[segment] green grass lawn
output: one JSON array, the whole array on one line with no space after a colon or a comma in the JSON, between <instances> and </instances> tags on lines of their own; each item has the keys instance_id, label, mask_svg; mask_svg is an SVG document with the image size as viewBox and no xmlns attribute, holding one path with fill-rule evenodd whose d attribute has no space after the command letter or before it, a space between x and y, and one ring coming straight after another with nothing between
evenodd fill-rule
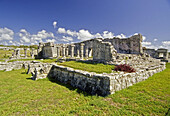
<instances>
[{"instance_id":1,"label":"green grass lawn","mask_svg":"<svg viewBox=\"0 0 170 116\"><path fill-rule=\"evenodd\" d=\"M4 50L0 49L0 59L7 58L7 57L11 57L12 55L13 50Z\"/></svg>"},{"instance_id":2,"label":"green grass lawn","mask_svg":"<svg viewBox=\"0 0 170 116\"><path fill-rule=\"evenodd\" d=\"M56 61L58 59L42 59L44 60L36 59L31 59L27 58L29 59L20 59L10 60L7 62L20 61L39 61L45 63L52 63Z\"/></svg>"},{"instance_id":3,"label":"green grass lawn","mask_svg":"<svg viewBox=\"0 0 170 116\"><path fill-rule=\"evenodd\" d=\"M92 96L78 89L72 87L68 85L62 84L58 82L52 82L47 79L40 80L34 81L30 79L31 75L24 74L26 71L24 69L7 72L0 71L0 112L1 116L18 115L45 115L49 116L54 115L102 115L100 116L107 115L155 115L164 116L167 112L170 107L170 62L167 66L167 69L160 73L155 74L151 77L145 81L139 83L126 89L120 91L106 97Z\"/></svg>"},{"instance_id":4,"label":"green grass lawn","mask_svg":"<svg viewBox=\"0 0 170 116\"><path fill-rule=\"evenodd\" d=\"M7 58L11 57L13 52L15 51L13 50L6 50L0 49L0 59ZM31 57L30 54L31 51L29 50L27 50L27 56L30 57ZM24 50L20 50L20 54L23 54L24 56Z\"/></svg>"},{"instance_id":5,"label":"green grass lawn","mask_svg":"<svg viewBox=\"0 0 170 116\"><path fill-rule=\"evenodd\" d=\"M57 63L58 65L62 65L68 67L75 68L73 69L78 69L91 72L101 73L105 72L106 73L111 73L114 68L114 65L107 65L96 63L98 64L94 63L95 64L91 63L89 63L74 61L68 61L70 62Z\"/></svg>"}]
</instances>

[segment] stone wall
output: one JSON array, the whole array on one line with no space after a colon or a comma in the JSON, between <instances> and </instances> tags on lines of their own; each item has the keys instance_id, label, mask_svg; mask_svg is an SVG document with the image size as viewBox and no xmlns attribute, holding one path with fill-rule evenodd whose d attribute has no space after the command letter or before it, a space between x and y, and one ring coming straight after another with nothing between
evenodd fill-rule
<instances>
[{"instance_id":1,"label":"stone wall","mask_svg":"<svg viewBox=\"0 0 170 116\"><path fill-rule=\"evenodd\" d=\"M97 74L93 72L82 71L80 70L75 70L71 68L66 67L57 65L53 65L48 75L48 77L55 79L63 83L72 85L72 86L80 89L89 93L93 95L96 94L103 96L104 96L115 93L115 92L123 89L133 85L146 79L154 74L164 70L166 67L165 68L165 63L162 63L158 66L156 66L146 71L141 69L134 73L128 73L120 72L108 74L105 73L101 74Z\"/></svg>"},{"instance_id":2,"label":"stone wall","mask_svg":"<svg viewBox=\"0 0 170 116\"><path fill-rule=\"evenodd\" d=\"M157 57L157 54L155 49L151 49L147 48L148 49L143 49L143 52L146 53L152 57L155 58Z\"/></svg>"},{"instance_id":3,"label":"stone wall","mask_svg":"<svg viewBox=\"0 0 170 116\"><path fill-rule=\"evenodd\" d=\"M92 57L93 55L93 59L96 60L113 60L117 52L118 53L137 54L142 54L143 52L142 46L141 44L142 40L142 36L143 35L139 34L131 37L122 39L118 38L106 38L108 39L97 38L80 42L79 43L69 44L55 44L50 42L48 43L40 43L39 46L38 52L40 57L45 58L58 57L60 56L66 58L64 57L78 58L82 59ZM106 58L106 55L110 57Z\"/></svg>"},{"instance_id":4,"label":"stone wall","mask_svg":"<svg viewBox=\"0 0 170 116\"><path fill-rule=\"evenodd\" d=\"M93 55L93 60L96 61L94 60L100 61L100 60L105 62L110 61L112 61L116 59L117 52L114 48L112 44L109 42L104 42L100 40L95 40L93 47L93 52L94 50Z\"/></svg>"},{"instance_id":5,"label":"stone wall","mask_svg":"<svg viewBox=\"0 0 170 116\"><path fill-rule=\"evenodd\" d=\"M50 69L51 71L52 64L48 63L44 63L33 61L34 62L30 62L28 65L28 69L27 74L31 74L30 73L32 74L32 79L34 80L46 78L49 73Z\"/></svg>"},{"instance_id":6,"label":"stone wall","mask_svg":"<svg viewBox=\"0 0 170 116\"><path fill-rule=\"evenodd\" d=\"M168 61L169 54L168 53L168 49L161 48L156 50L154 49L145 48L144 50L143 48L144 53L146 53L152 57L154 58L161 59L165 61Z\"/></svg>"},{"instance_id":7,"label":"stone wall","mask_svg":"<svg viewBox=\"0 0 170 116\"><path fill-rule=\"evenodd\" d=\"M122 39L114 37L116 38L109 38L102 40L105 42L110 42L114 47L117 51L119 53L135 54L142 54L143 52L142 45L141 43L143 39L141 34L137 34L139 35L135 35L128 38L124 38Z\"/></svg>"},{"instance_id":8,"label":"stone wall","mask_svg":"<svg viewBox=\"0 0 170 116\"><path fill-rule=\"evenodd\" d=\"M23 68L28 69L28 63L29 65L30 61L15 61L13 62L0 62L0 70L9 71L16 69L19 69Z\"/></svg>"},{"instance_id":9,"label":"stone wall","mask_svg":"<svg viewBox=\"0 0 170 116\"><path fill-rule=\"evenodd\" d=\"M134 56L134 58L137 61L130 65L135 68L136 72L132 73L119 72L107 74L108 73L98 74L97 74L93 72L89 72L80 70L76 70L71 68L66 67L57 65L58 64L46 64L38 63L35 65L30 65L29 67L31 70L32 75L36 78L35 80L39 78L44 78L48 75L49 78L52 78L66 84L69 84L74 87L79 88L82 90L94 95L94 94L98 94L99 95L104 96L115 93L115 92L123 89L133 85L146 79L154 74L164 70L166 68L164 62L160 62L159 60L151 58L152 57L146 57ZM132 62L130 58L127 62L128 63ZM128 56L131 57L133 56ZM32 68L30 67L33 66Z\"/></svg>"},{"instance_id":10,"label":"stone wall","mask_svg":"<svg viewBox=\"0 0 170 116\"><path fill-rule=\"evenodd\" d=\"M45 58L50 58L57 57L57 52L56 45L54 43L50 42L46 43L45 43L43 48L42 49L42 57Z\"/></svg>"}]
</instances>

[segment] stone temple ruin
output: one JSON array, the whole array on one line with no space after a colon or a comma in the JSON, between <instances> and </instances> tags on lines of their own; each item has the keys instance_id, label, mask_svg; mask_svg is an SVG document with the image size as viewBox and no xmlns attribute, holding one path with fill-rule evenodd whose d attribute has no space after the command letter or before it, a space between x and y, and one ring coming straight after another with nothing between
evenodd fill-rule
<instances>
[{"instance_id":1,"label":"stone temple ruin","mask_svg":"<svg viewBox=\"0 0 170 116\"><path fill-rule=\"evenodd\" d=\"M148 54L152 57L154 58L161 59L163 61L168 62L169 54L168 55L168 50L163 48L157 49L158 50L153 49L149 49L147 48L142 50L144 51L144 52Z\"/></svg>"},{"instance_id":2,"label":"stone temple ruin","mask_svg":"<svg viewBox=\"0 0 170 116\"><path fill-rule=\"evenodd\" d=\"M22 68L20 67L29 68L27 73L31 73L34 80L48 77L59 81L66 84L69 84L74 87L78 88L91 94L96 94L104 96L115 93L115 92L133 85L134 84L144 80L148 78L154 74L162 71L166 68L165 66L165 62L161 62L160 59L156 59L152 57L152 54L142 48L142 35L138 34L131 37L122 39L114 37L115 38L107 38L105 39L99 38L83 41L78 43L70 44L55 44L50 42L48 43L40 43L37 52L37 58L54 58L64 60L77 60L84 61L89 60L93 62L97 62L107 64L119 65L120 64L128 64L134 68L135 68L136 72L130 73L120 72L116 72L108 74L107 73L99 74L93 72L89 72L80 70L76 70L72 68L57 65L57 63L49 64L51 63L43 63L35 61L34 62L28 61L30 62L23 62L13 63L18 65L17 68ZM3 64L3 70L6 69L7 65ZM157 52L159 53L159 49ZM12 65L14 64L9 64ZM2 70L2 65L1 68Z\"/></svg>"},{"instance_id":3,"label":"stone temple ruin","mask_svg":"<svg viewBox=\"0 0 170 116\"><path fill-rule=\"evenodd\" d=\"M41 43L39 44L38 53L38 57L41 58L48 58L61 57L66 58L66 57L83 59L87 59L92 57L94 61L107 62L114 62L122 56L121 54L136 54L140 55L143 54L143 51L141 43L142 41L142 36L140 33L139 35L135 35L129 38L122 39L118 38L109 38L105 39L99 38L89 40L78 43L70 44L62 44L46 43Z\"/></svg>"}]
</instances>

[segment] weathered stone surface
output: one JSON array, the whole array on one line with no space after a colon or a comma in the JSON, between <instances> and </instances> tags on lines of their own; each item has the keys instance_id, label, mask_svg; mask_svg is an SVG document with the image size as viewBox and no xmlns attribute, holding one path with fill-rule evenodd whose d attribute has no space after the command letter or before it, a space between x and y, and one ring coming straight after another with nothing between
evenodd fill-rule
<instances>
[{"instance_id":1,"label":"weathered stone surface","mask_svg":"<svg viewBox=\"0 0 170 116\"><path fill-rule=\"evenodd\" d=\"M28 63L29 65L30 61L16 61L12 62L0 62L0 70L10 71L15 69L19 69L23 68L27 69L28 67Z\"/></svg>"},{"instance_id":2,"label":"weathered stone surface","mask_svg":"<svg viewBox=\"0 0 170 116\"><path fill-rule=\"evenodd\" d=\"M112 94L119 90L124 89L137 83L147 79L149 77L158 72L163 71L166 67L165 68L165 63L160 62L158 67L157 65L153 66L154 68L147 70L140 69L133 73L127 73L121 72L108 74L106 73L101 74L97 74L93 72L82 71L80 70L76 70L62 66L49 64L43 64L41 63L29 65L29 69L32 74L34 79L37 80L35 79L45 78L48 74L48 77L53 78L63 83L72 85L74 87L80 88L80 89L89 93L93 95L96 94L103 96L105 96L109 94Z\"/></svg>"},{"instance_id":3,"label":"weathered stone surface","mask_svg":"<svg viewBox=\"0 0 170 116\"><path fill-rule=\"evenodd\" d=\"M166 49L160 48L162 49L156 49L158 50L145 48L143 49L144 53L146 53L148 55L152 56L150 57L161 59L167 62L168 62L168 56L169 58L168 50Z\"/></svg>"}]
</instances>

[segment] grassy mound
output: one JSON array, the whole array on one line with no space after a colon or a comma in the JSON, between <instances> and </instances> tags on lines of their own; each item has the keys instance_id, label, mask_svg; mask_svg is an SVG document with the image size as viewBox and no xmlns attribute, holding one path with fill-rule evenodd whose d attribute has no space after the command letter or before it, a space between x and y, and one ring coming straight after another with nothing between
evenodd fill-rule
<instances>
[{"instance_id":1,"label":"grassy mound","mask_svg":"<svg viewBox=\"0 0 170 116\"><path fill-rule=\"evenodd\" d=\"M98 64L94 63L95 64L91 63L82 62L74 61L68 61L70 62L57 63L58 65L62 65L67 67L71 67L72 68L86 71L99 73L103 73L103 72L107 73L111 73L114 68L114 65L107 65L96 63Z\"/></svg>"},{"instance_id":2,"label":"grassy mound","mask_svg":"<svg viewBox=\"0 0 170 116\"><path fill-rule=\"evenodd\" d=\"M170 64L168 64L167 69L160 73L155 74L151 77L145 81L138 83L133 86L115 93L106 97L92 96L78 89L72 87L68 85L62 84L58 82L52 82L47 79L40 80L34 81L30 79L31 75L26 75L24 69L7 72L0 71L0 112L1 116L14 115L88 115L133 115L165 115L167 112L170 105Z\"/></svg>"}]
</instances>

